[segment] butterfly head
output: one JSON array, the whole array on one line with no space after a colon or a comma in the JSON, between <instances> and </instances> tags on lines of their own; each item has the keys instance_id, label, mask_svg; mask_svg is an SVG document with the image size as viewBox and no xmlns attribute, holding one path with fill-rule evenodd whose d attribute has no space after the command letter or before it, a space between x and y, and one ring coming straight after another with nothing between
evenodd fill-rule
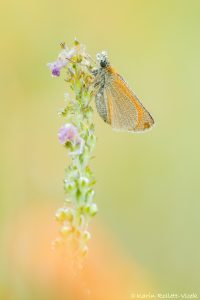
<instances>
[{"instance_id":1,"label":"butterfly head","mask_svg":"<svg viewBox=\"0 0 200 300\"><path fill-rule=\"evenodd\" d=\"M105 68L109 66L109 64L110 64L108 60L108 56L106 51L101 51L103 52L97 53L96 58L99 63L99 64L101 68Z\"/></svg>"}]
</instances>

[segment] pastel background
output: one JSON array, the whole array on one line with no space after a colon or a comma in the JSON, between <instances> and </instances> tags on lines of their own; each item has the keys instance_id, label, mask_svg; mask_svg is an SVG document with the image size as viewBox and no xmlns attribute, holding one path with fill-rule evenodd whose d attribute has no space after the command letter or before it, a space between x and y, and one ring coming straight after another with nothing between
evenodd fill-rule
<instances>
[{"instance_id":1,"label":"pastel background","mask_svg":"<svg viewBox=\"0 0 200 300\"><path fill-rule=\"evenodd\" d=\"M200 2L196 0L172 0L76 1L18 0L20 1L2 1L0 13L0 66L1 104L0 189L0 300L31 300L90 299L97 300L132 299L136 293L199 293L200 263L199 255L200 251L200 157L199 120L200 100ZM61 205L63 200L62 180L65 166L69 161L65 151L58 143L57 132L61 124L56 112L62 107L66 87L64 81L51 77L45 63L56 60L60 42L72 43L74 36L84 43L93 57L98 51L107 50L112 64L123 76L155 118L156 128L145 134L114 133L95 113L96 132L98 141L92 166L97 179L96 198L99 208L99 213L91 225L93 236L88 257L81 278L72 279L62 256L51 253L51 242L56 236L57 228L53 218L54 210Z\"/></svg>"}]
</instances>

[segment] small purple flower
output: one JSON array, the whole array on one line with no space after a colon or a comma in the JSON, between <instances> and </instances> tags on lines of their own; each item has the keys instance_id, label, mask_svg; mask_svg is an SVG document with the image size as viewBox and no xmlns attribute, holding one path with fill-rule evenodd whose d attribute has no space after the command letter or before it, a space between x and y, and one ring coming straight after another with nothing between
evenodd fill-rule
<instances>
[{"instance_id":1,"label":"small purple flower","mask_svg":"<svg viewBox=\"0 0 200 300\"><path fill-rule=\"evenodd\" d=\"M47 65L50 69L52 73L52 76L57 77L61 76L60 75L60 70L64 67L69 63L71 58L75 55L77 54L77 47L76 47L69 49L65 49L61 51L59 55L57 60L55 62L49 63Z\"/></svg>"},{"instance_id":2,"label":"small purple flower","mask_svg":"<svg viewBox=\"0 0 200 300\"><path fill-rule=\"evenodd\" d=\"M56 67L55 66L52 70L52 75L54 76L58 76L56 77L60 76L60 68Z\"/></svg>"},{"instance_id":3,"label":"small purple flower","mask_svg":"<svg viewBox=\"0 0 200 300\"><path fill-rule=\"evenodd\" d=\"M52 76L57 77L61 76L60 75L60 72L61 68L65 66L67 62L65 60L65 64L60 60L58 60L52 63L48 63L47 65L50 69L52 73Z\"/></svg>"},{"instance_id":4,"label":"small purple flower","mask_svg":"<svg viewBox=\"0 0 200 300\"><path fill-rule=\"evenodd\" d=\"M78 133L78 131L76 127L74 125L70 124L66 124L64 125L60 128L60 129L58 133L58 137L61 144L64 144L69 141L72 142L77 142L75 141L79 138Z\"/></svg>"}]
</instances>

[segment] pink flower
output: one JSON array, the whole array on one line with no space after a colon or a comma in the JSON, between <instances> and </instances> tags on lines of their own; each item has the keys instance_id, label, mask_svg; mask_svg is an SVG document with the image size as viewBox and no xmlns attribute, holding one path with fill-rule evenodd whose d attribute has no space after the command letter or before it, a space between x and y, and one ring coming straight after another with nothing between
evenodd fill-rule
<instances>
[{"instance_id":1,"label":"pink flower","mask_svg":"<svg viewBox=\"0 0 200 300\"><path fill-rule=\"evenodd\" d=\"M60 72L61 68L65 65L61 64L59 61L55 61L57 62L49 63L47 65L50 69L52 73L52 76L56 77L60 76Z\"/></svg>"},{"instance_id":2,"label":"pink flower","mask_svg":"<svg viewBox=\"0 0 200 300\"><path fill-rule=\"evenodd\" d=\"M74 47L70 49L63 49L58 56L58 58L55 62L49 63L47 65L50 69L52 73L52 76L56 77L60 76L60 70L64 67L69 63L71 58L76 55L78 49L76 48L78 47Z\"/></svg>"},{"instance_id":3,"label":"pink flower","mask_svg":"<svg viewBox=\"0 0 200 300\"><path fill-rule=\"evenodd\" d=\"M84 141L79 135L77 128L74 125L70 124L64 124L60 129L58 133L58 137L61 144L66 144L67 142L71 142L73 146L73 151L72 151L68 154L73 155L79 155L83 153L84 149L85 142Z\"/></svg>"},{"instance_id":4,"label":"pink flower","mask_svg":"<svg viewBox=\"0 0 200 300\"><path fill-rule=\"evenodd\" d=\"M61 144L64 144L69 141L71 142L75 142L79 137L77 128L74 125L70 124L67 124L63 125L60 129L58 133L58 137Z\"/></svg>"}]
</instances>

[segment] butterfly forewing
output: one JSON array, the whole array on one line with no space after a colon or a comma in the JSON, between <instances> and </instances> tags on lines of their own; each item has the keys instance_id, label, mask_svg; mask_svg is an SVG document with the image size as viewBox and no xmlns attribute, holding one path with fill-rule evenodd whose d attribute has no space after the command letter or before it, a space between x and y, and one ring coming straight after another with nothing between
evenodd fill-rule
<instances>
[{"instance_id":1,"label":"butterfly forewing","mask_svg":"<svg viewBox=\"0 0 200 300\"><path fill-rule=\"evenodd\" d=\"M108 78L105 88L106 93L105 98L107 105L109 113L109 119L111 120L111 124L114 129L119 130L131 131L136 132L143 131L152 127L154 123L153 119L150 114L143 106L140 102L137 97L130 89L127 84L119 74L112 72Z\"/></svg>"},{"instance_id":2,"label":"butterfly forewing","mask_svg":"<svg viewBox=\"0 0 200 300\"><path fill-rule=\"evenodd\" d=\"M114 85L110 85L112 86L107 87L106 92L109 110L111 120L111 124L114 129L121 130L125 130L132 131L134 128L137 122L137 111L129 99L126 95L121 93L121 91L116 89Z\"/></svg>"}]
</instances>

